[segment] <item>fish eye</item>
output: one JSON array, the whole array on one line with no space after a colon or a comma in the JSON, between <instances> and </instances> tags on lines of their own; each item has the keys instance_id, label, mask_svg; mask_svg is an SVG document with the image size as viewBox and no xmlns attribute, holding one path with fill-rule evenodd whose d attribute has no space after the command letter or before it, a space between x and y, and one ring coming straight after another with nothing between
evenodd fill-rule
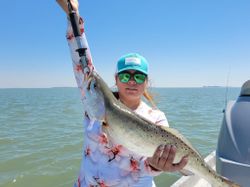
<instances>
[{"instance_id":1,"label":"fish eye","mask_svg":"<svg viewBox=\"0 0 250 187\"><path fill-rule=\"evenodd\" d=\"M97 84L95 80L92 80L91 83L91 88L94 88L94 90L97 86Z\"/></svg>"}]
</instances>

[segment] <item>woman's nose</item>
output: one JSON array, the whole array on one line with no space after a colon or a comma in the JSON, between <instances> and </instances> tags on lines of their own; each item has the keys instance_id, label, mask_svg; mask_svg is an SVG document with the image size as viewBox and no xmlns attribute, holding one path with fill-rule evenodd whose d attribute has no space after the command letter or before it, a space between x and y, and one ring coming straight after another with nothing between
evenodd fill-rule
<instances>
[{"instance_id":1,"label":"woman's nose","mask_svg":"<svg viewBox=\"0 0 250 187\"><path fill-rule=\"evenodd\" d=\"M128 82L128 84L133 85L137 84L136 83L136 80L135 82L134 78L131 78Z\"/></svg>"}]
</instances>

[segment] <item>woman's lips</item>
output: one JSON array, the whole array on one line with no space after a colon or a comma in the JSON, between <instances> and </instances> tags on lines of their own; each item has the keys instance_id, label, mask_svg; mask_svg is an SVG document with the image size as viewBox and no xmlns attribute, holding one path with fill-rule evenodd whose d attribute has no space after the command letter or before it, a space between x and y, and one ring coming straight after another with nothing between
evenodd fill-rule
<instances>
[{"instance_id":1,"label":"woman's lips","mask_svg":"<svg viewBox=\"0 0 250 187\"><path fill-rule=\"evenodd\" d=\"M127 93L133 93L133 94L138 92L138 89L134 88L126 88Z\"/></svg>"},{"instance_id":2,"label":"woman's lips","mask_svg":"<svg viewBox=\"0 0 250 187\"><path fill-rule=\"evenodd\" d=\"M126 88L126 90L138 91L137 90L136 88Z\"/></svg>"}]
</instances>

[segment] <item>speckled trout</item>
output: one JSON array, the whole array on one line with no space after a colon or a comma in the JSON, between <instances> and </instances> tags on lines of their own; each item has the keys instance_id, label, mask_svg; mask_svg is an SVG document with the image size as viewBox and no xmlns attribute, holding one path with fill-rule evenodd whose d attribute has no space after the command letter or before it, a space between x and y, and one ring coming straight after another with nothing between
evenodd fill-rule
<instances>
[{"instance_id":1,"label":"speckled trout","mask_svg":"<svg viewBox=\"0 0 250 187\"><path fill-rule=\"evenodd\" d=\"M200 155L186 139L177 131L171 128L165 128L156 125L144 118L136 114L116 99L110 89L102 79L96 72L93 67L92 60L87 58L91 55L88 52L88 45L82 41L80 30L78 25L79 21L77 16L70 1L68 0L68 5L66 0L56 0L59 4L69 15L75 38L77 42L79 57L81 58L80 63L83 74L80 88L82 95L82 100L84 107L85 114L89 117L91 123L96 120L103 122L103 130L112 141L123 146L127 149L140 155L151 157L158 146L164 144L176 145L177 150L174 162L178 163L183 156L188 156L188 162L185 169L200 176L208 181L215 187L237 187L238 185L217 174L215 171L206 164ZM88 55L85 55L85 51Z\"/></svg>"},{"instance_id":2,"label":"speckled trout","mask_svg":"<svg viewBox=\"0 0 250 187\"><path fill-rule=\"evenodd\" d=\"M102 126L103 130L111 141L115 143L123 146L127 149L140 155L151 157L158 146L164 144L176 145L177 150L174 162L178 163L183 156L188 156L188 162L184 169L196 174L205 179L215 187L237 187L240 186L219 175L211 168L206 164L200 155L186 139L177 131L171 128L165 128L156 125L135 113L116 99L110 89L94 69L91 60L87 60L85 53L88 47L81 42L81 37L80 30L77 23L77 17L69 0L68 1L68 9L67 6L66 0L56 0L64 10L69 13L71 23L78 46L78 52L81 59L80 62L84 76L82 82L81 90L83 97L82 101L84 105L85 113L93 123L94 120L102 121L104 125Z\"/></svg>"},{"instance_id":3,"label":"speckled trout","mask_svg":"<svg viewBox=\"0 0 250 187\"><path fill-rule=\"evenodd\" d=\"M158 126L135 113L116 99L110 89L98 74L94 71L89 74L85 88L87 105L86 112L91 120L103 120L103 130L112 141L123 146L129 150L135 152L140 155L151 157L158 146L164 144L175 145L177 149L174 163L179 162L182 157L188 155L188 162L184 169L196 174L205 179L215 187L238 187L239 185L217 174L211 167L206 164L200 154L196 151L188 140L175 129Z\"/></svg>"}]
</instances>

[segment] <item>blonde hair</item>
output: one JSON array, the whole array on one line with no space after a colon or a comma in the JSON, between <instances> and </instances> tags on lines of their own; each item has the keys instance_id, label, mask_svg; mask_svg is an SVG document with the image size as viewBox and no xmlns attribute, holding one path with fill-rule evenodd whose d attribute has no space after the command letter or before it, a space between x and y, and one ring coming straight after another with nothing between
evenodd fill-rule
<instances>
[{"instance_id":1,"label":"blonde hair","mask_svg":"<svg viewBox=\"0 0 250 187\"><path fill-rule=\"evenodd\" d=\"M147 88L145 88L145 90L143 94L144 98L150 103L153 108L154 109L158 109L158 108L155 103L154 96L152 96L156 94L154 94L150 91L148 91L148 88L152 86L152 81L151 83L150 78L149 80L147 76Z\"/></svg>"},{"instance_id":2,"label":"blonde hair","mask_svg":"<svg viewBox=\"0 0 250 187\"><path fill-rule=\"evenodd\" d=\"M143 95L147 101L151 104L154 109L157 109L157 107L155 103L154 102L153 95L152 94L147 91L149 90L145 90L143 94Z\"/></svg>"}]
</instances>

